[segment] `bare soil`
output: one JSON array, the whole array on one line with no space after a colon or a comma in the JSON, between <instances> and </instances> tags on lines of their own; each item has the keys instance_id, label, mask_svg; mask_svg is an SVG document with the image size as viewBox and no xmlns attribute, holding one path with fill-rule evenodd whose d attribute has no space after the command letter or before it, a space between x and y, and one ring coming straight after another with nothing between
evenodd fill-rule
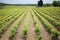
<instances>
[{"instance_id":1,"label":"bare soil","mask_svg":"<svg viewBox=\"0 0 60 40\"><path fill-rule=\"evenodd\" d=\"M41 32L42 37L43 37L45 36L46 38L46 40L53 40L52 39L52 35L50 33L50 36L47 31L48 30L45 30L44 24L43 26L40 20L40 25L44 31ZM48 24L50 24L51 25L53 29L57 30L59 32L54 26L55 25L52 25L47 19ZM60 40L60 36L57 38ZM49 37L49 39L47 39L48 36ZM45 40L44 38L41 39L44 40ZM48 35L47 37L47 33ZM43 33L44 33L44 34L43 35ZM45 35L45 34L46 34L46 35Z\"/></svg>"},{"instance_id":2,"label":"bare soil","mask_svg":"<svg viewBox=\"0 0 60 40\"><path fill-rule=\"evenodd\" d=\"M32 10L30 8L30 18L29 25L29 29L27 35L27 39L25 40L36 40L36 37L35 30L33 22L34 22L32 16ZM26 19L27 15L28 12L27 12L24 18L19 26L19 27L15 36L13 39L14 40L24 40L24 39L23 36L24 38L23 34L23 30ZM53 36L49 35L49 34L40 20L38 20L38 24L39 24L41 28L41 32L42 40L52 40L51 36L52 37ZM1 40L9 40L9 35L10 37L9 33L10 35L11 30L14 26L18 20L17 18L16 21L8 28L6 32L4 32L4 33L0 39ZM52 28L58 30L53 26L52 24ZM60 40L60 36L59 35L59 40ZM50 24L49 21L48 23ZM36 15L36 17L37 17L37 16Z\"/></svg>"},{"instance_id":3,"label":"bare soil","mask_svg":"<svg viewBox=\"0 0 60 40\"><path fill-rule=\"evenodd\" d=\"M51 37L46 30L44 26L41 22L42 21L38 20L38 24L40 25L41 29L41 33L42 39L40 40L51 40ZM36 17L37 17L37 16L36 15Z\"/></svg>"},{"instance_id":4,"label":"bare soil","mask_svg":"<svg viewBox=\"0 0 60 40\"><path fill-rule=\"evenodd\" d=\"M7 30L7 31L4 32L4 34L2 34L2 38L1 36L0 40L9 40L10 33L15 24L19 19L19 17L13 22L15 23L11 24Z\"/></svg>"},{"instance_id":5,"label":"bare soil","mask_svg":"<svg viewBox=\"0 0 60 40\"><path fill-rule=\"evenodd\" d=\"M44 27L44 25L42 25L41 21L37 22L40 24L41 28L41 32L42 40L51 40L51 37L48 33Z\"/></svg>"},{"instance_id":6,"label":"bare soil","mask_svg":"<svg viewBox=\"0 0 60 40\"><path fill-rule=\"evenodd\" d=\"M12 39L15 40L24 40L23 35L23 31L24 25L26 20L27 14L26 14L20 25L14 38Z\"/></svg>"},{"instance_id":7,"label":"bare soil","mask_svg":"<svg viewBox=\"0 0 60 40\"><path fill-rule=\"evenodd\" d=\"M34 24L33 23L32 14L31 13L32 13L30 9L30 19L29 29L28 33L27 40L36 40L36 36L34 30L35 32Z\"/></svg>"}]
</instances>

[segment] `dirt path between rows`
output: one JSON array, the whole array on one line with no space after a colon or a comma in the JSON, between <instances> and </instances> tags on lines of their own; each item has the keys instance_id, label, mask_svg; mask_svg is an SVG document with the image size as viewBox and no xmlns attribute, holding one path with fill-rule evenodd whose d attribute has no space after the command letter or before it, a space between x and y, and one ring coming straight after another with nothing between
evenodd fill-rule
<instances>
[{"instance_id":1,"label":"dirt path between rows","mask_svg":"<svg viewBox=\"0 0 60 40\"><path fill-rule=\"evenodd\" d=\"M26 20L27 14L26 14L19 27L15 36L13 40L24 40L23 37L23 31L24 25Z\"/></svg>"},{"instance_id":2,"label":"dirt path between rows","mask_svg":"<svg viewBox=\"0 0 60 40\"><path fill-rule=\"evenodd\" d=\"M41 21L38 19L38 24L40 25L41 29L41 35L42 39L40 40L51 40L51 36L49 35ZM36 15L35 16L38 18Z\"/></svg>"},{"instance_id":3,"label":"dirt path between rows","mask_svg":"<svg viewBox=\"0 0 60 40\"><path fill-rule=\"evenodd\" d=\"M58 29L53 26L55 25L52 25L47 19L48 25L49 23L52 27L52 29L57 30L60 34L60 31L58 31ZM58 36L58 40L60 40L60 35ZM49 36L51 36L51 40L52 40L52 35Z\"/></svg>"},{"instance_id":4,"label":"dirt path between rows","mask_svg":"<svg viewBox=\"0 0 60 40\"><path fill-rule=\"evenodd\" d=\"M35 32L35 29L33 23L32 14L31 13L32 13L30 9L30 18L29 30L27 36L28 34L27 39L28 40L36 40L35 36L36 37L34 30Z\"/></svg>"},{"instance_id":5,"label":"dirt path between rows","mask_svg":"<svg viewBox=\"0 0 60 40\"><path fill-rule=\"evenodd\" d=\"M45 18L47 21L52 27L54 29L58 31L58 29L52 24ZM40 13L42 13L41 11ZM45 15L46 15L46 14L45 13ZM43 16L43 18L44 18L44 17ZM60 31L59 30L59 32L60 32Z\"/></svg>"},{"instance_id":6,"label":"dirt path between rows","mask_svg":"<svg viewBox=\"0 0 60 40\"><path fill-rule=\"evenodd\" d=\"M58 31L60 33L60 31L53 25L46 19L48 23L49 24L53 27L51 28L54 29ZM60 35L58 36L58 40L60 40ZM53 36L51 35L50 35L51 37ZM52 40L52 39L51 38L51 40Z\"/></svg>"},{"instance_id":7,"label":"dirt path between rows","mask_svg":"<svg viewBox=\"0 0 60 40\"><path fill-rule=\"evenodd\" d=\"M6 33L5 31L3 35L2 33L2 38L1 36L0 40L9 40L9 38L11 30L19 19L19 16L14 22L7 30Z\"/></svg>"},{"instance_id":8,"label":"dirt path between rows","mask_svg":"<svg viewBox=\"0 0 60 40\"><path fill-rule=\"evenodd\" d=\"M45 31L44 25L42 25L41 21L38 20L39 25L40 23L41 28L41 32L42 40L51 40L51 37L46 30Z\"/></svg>"}]
</instances>

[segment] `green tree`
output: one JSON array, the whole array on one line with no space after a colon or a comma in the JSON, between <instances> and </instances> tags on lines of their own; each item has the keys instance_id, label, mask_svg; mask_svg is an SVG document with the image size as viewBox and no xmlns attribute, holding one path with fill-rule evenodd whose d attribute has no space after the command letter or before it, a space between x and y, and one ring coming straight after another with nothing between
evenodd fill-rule
<instances>
[{"instance_id":1,"label":"green tree","mask_svg":"<svg viewBox=\"0 0 60 40\"><path fill-rule=\"evenodd\" d=\"M42 6L43 5L43 1L41 0L39 1L38 2L38 6Z\"/></svg>"},{"instance_id":2,"label":"green tree","mask_svg":"<svg viewBox=\"0 0 60 40\"><path fill-rule=\"evenodd\" d=\"M57 1L53 1L52 5L53 3L53 6L57 7L55 6L60 6L60 1L59 0Z\"/></svg>"},{"instance_id":3,"label":"green tree","mask_svg":"<svg viewBox=\"0 0 60 40\"><path fill-rule=\"evenodd\" d=\"M58 2L57 1L53 1L53 6L58 6Z\"/></svg>"}]
</instances>

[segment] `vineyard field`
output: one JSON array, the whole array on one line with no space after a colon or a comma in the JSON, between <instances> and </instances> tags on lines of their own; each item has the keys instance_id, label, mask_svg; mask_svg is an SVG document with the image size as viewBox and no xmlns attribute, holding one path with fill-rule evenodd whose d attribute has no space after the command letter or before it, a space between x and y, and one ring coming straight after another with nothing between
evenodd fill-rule
<instances>
[{"instance_id":1,"label":"vineyard field","mask_svg":"<svg viewBox=\"0 0 60 40\"><path fill-rule=\"evenodd\" d=\"M60 40L60 7L43 7L29 6L4 6L4 8L0 9L0 40Z\"/></svg>"}]
</instances>

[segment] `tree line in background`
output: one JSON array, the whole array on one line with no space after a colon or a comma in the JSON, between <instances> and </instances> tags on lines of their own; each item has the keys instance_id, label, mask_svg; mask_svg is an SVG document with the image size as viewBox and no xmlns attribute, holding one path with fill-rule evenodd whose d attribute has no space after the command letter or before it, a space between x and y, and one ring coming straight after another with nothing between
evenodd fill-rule
<instances>
[{"instance_id":1,"label":"tree line in background","mask_svg":"<svg viewBox=\"0 0 60 40\"><path fill-rule=\"evenodd\" d=\"M44 4L44 6L52 6L57 7L55 6L60 6L60 1L58 0L59 1L54 0L52 3L53 4L46 3L48 4ZM38 1L38 6L41 7L43 6L43 1L41 0Z\"/></svg>"},{"instance_id":2,"label":"tree line in background","mask_svg":"<svg viewBox=\"0 0 60 40\"><path fill-rule=\"evenodd\" d=\"M60 6L60 1L53 1L52 5L53 3L53 6Z\"/></svg>"},{"instance_id":3,"label":"tree line in background","mask_svg":"<svg viewBox=\"0 0 60 40\"><path fill-rule=\"evenodd\" d=\"M1 9L7 4L4 3L0 3L0 9Z\"/></svg>"},{"instance_id":4,"label":"tree line in background","mask_svg":"<svg viewBox=\"0 0 60 40\"><path fill-rule=\"evenodd\" d=\"M6 5L10 5L11 7L11 5L16 6L37 6L38 5L40 7L45 6L49 7L47 6L52 6L57 7L55 6L60 6L60 1L57 1L55 0L51 3L53 4L47 3L48 4L43 4L43 0L39 0L38 3L39 4L10 4L0 3L0 8L1 8Z\"/></svg>"}]
</instances>

